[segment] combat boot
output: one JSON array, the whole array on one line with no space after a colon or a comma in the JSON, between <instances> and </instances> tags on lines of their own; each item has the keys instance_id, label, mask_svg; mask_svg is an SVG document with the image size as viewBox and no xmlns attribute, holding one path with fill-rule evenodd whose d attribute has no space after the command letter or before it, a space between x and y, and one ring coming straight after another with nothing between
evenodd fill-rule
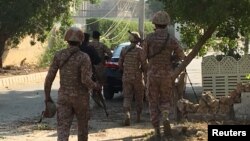
<instances>
[{"instance_id":1,"label":"combat boot","mask_svg":"<svg viewBox=\"0 0 250 141\"><path fill-rule=\"evenodd\" d=\"M125 113L124 126L130 126L130 114L129 110L126 110Z\"/></svg>"},{"instance_id":2,"label":"combat boot","mask_svg":"<svg viewBox=\"0 0 250 141\"><path fill-rule=\"evenodd\" d=\"M154 141L161 141L161 138L160 127L156 127L155 129L154 127Z\"/></svg>"},{"instance_id":3,"label":"combat boot","mask_svg":"<svg viewBox=\"0 0 250 141\"><path fill-rule=\"evenodd\" d=\"M168 139L172 138L172 134L171 127L169 120L164 120L163 123L164 137L166 138L170 138Z\"/></svg>"}]
</instances>

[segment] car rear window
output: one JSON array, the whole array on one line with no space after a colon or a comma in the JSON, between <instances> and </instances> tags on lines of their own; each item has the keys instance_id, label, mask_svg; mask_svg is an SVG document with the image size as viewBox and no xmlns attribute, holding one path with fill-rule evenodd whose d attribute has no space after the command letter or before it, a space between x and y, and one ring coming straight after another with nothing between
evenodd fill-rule
<instances>
[{"instance_id":1,"label":"car rear window","mask_svg":"<svg viewBox=\"0 0 250 141\"><path fill-rule=\"evenodd\" d=\"M119 58L120 56L121 51L123 47L130 45L128 44L121 44L117 46L118 47L114 49L112 58Z\"/></svg>"}]
</instances>

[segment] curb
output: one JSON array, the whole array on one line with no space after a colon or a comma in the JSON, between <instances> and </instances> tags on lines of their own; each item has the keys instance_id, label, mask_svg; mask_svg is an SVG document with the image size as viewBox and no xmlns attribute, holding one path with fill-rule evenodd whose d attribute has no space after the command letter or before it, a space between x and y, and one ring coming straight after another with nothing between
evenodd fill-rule
<instances>
[{"instance_id":1,"label":"curb","mask_svg":"<svg viewBox=\"0 0 250 141\"><path fill-rule=\"evenodd\" d=\"M42 73L37 73L25 75L21 75L8 77L0 78L0 88L4 88L9 86L11 85L18 84L22 84L26 83L31 82L42 80L44 81L47 74L47 72L40 72Z\"/></svg>"}]
</instances>

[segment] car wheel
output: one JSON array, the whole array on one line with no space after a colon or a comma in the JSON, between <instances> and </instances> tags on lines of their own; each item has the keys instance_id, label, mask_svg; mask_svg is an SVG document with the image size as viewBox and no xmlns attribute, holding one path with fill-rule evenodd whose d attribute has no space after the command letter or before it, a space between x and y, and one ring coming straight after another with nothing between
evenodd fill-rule
<instances>
[{"instance_id":1,"label":"car wheel","mask_svg":"<svg viewBox=\"0 0 250 141\"><path fill-rule=\"evenodd\" d=\"M105 99L110 100L114 97L114 92L112 88L108 86L104 86L104 95Z\"/></svg>"}]
</instances>

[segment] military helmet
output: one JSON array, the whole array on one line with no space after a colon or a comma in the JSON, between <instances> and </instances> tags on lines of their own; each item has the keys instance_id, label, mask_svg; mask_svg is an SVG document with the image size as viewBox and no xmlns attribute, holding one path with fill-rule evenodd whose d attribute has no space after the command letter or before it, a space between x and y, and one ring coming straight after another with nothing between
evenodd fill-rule
<instances>
[{"instance_id":1,"label":"military helmet","mask_svg":"<svg viewBox=\"0 0 250 141\"><path fill-rule=\"evenodd\" d=\"M153 24L162 25L168 25L170 22L170 18L168 13L164 11L159 11L155 13L153 17L152 22Z\"/></svg>"},{"instance_id":2,"label":"military helmet","mask_svg":"<svg viewBox=\"0 0 250 141\"><path fill-rule=\"evenodd\" d=\"M65 41L71 41L82 42L84 38L84 36L83 32L80 28L76 27L70 27L66 32L64 38Z\"/></svg>"},{"instance_id":3,"label":"military helmet","mask_svg":"<svg viewBox=\"0 0 250 141\"><path fill-rule=\"evenodd\" d=\"M130 32L129 37L130 42L138 42L140 38L140 34L137 32Z\"/></svg>"},{"instance_id":4,"label":"military helmet","mask_svg":"<svg viewBox=\"0 0 250 141\"><path fill-rule=\"evenodd\" d=\"M45 104L47 104L46 108L48 108L46 110L48 114L44 117L49 118L55 117L54 116L56 113L56 104L54 102L50 102L50 101Z\"/></svg>"}]
</instances>

